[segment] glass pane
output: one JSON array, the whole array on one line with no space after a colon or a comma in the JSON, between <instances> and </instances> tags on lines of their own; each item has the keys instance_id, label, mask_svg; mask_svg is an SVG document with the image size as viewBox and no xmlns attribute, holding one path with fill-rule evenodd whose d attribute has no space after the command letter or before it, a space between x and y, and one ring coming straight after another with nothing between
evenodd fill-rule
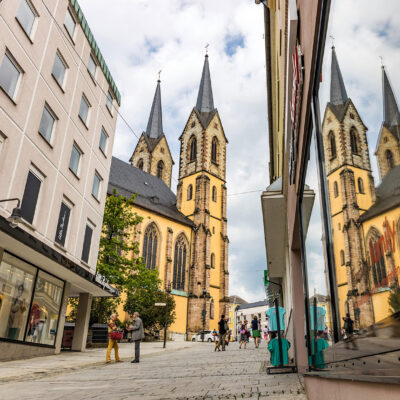
<instances>
[{"instance_id":1,"label":"glass pane","mask_svg":"<svg viewBox=\"0 0 400 400\"><path fill-rule=\"evenodd\" d=\"M109 110L112 111L112 106L113 100L112 96L108 90L106 102L106 104Z\"/></svg>"},{"instance_id":2,"label":"glass pane","mask_svg":"<svg viewBox=\"0 0 400 400\"><path fill-rule=\"evenodd\" d=\"M20 73L16 67L7 54L5 54L0 68L0 85L7 94L12 98L14 97L15 91Z\"/></svg>"},{"instance_id":3,"label":"glass pane","mask_svg":"<svg viewBox=\"0 0 400 400\"><path fill-rule=\"evenodd\" d=\"M52 134L53 128L53 127L55 120L54 118L46 107L45 107L43 111L39 129L40 134L49 142L50 142Z\"/></svg>"},{"instance_id":4,"label":"glass pane","mask_svg":"<svg viewBox=\"0 0 400 400\"><path fill-rule=\"evenodd\" d=\"M26 340L29 342L50 345L54 345L57 329L60 307L62 300L62 296L64 284L63 282L42 271L39 271L38 278L36 283L32 305L29 316L28 326Z\"/></svg>"},{"instance_id":5,"label":"glass pane","mask_svg":"<svg viewBox=\"0 0 400 400\"><path fill-rule=\"evenodd\" d=\"M95 77L96 68L96 64L94 60L92 55L90 55L88 65L88 70L92 77Z\"/></svg>"},{"instance_id":6,"label":"glass pane","mask_svg":"<svg viewBox=\"0 0 400 400\"><path fill-rule=\"evenodd\" d=\"M99 195L100 181L101 181L98 175L96 173L94 176L92 191L93 197L94 195L97 199Z\"/></svg>"},{"instance_id":7,"label":"glass pane","mask_svg":"<svg viewBox=\"0 0 400 400\"><path fill-rule=\"evenodd\" d=\"M2 261L0 265L0 337L16 340L23 340L33 288L34 280L37 269L10 255L5 253Z\"/></svg>"},{"instance_id":8,"label":"glass pane","mask_svg":"<svg viewBox=\"0 0 400 400\"><path fill-rule=\"evenodd\" d=\"M21 2L16 16L21 25L27 34L29 36L30 36L35 19L35 14L31 6L27 0L22 0Z\"/></svg>"},{"instance_id":9,"label":"glass pane","mask_svg":"<svg viewBox=\"0 0 400 400\"><path fill-rule=\"evenodd\" d=\"M66 68L66 67L58 52L57 51L53 67L52 73L55 78L61 87L62 86L63 86L64 79Z\"/></svg>"},{"instance_id":10,"label":"glass pane","mask_svg":"<svg viewBox=\"0 0 400 400\"><path fill-rule=\"evenodd\" d=\"M73 146L71 154L69 168L76 174L74 175L78 175L79 161L80 161L81 153L78 148L74 145Z\"/></svg>"},{"instance_id":11,"label":"glass pane","mask_svg":"<svg viewBox=\"0 0 400 400\"><path fill-rule=\"evenodd\" d=\"M88 103L82 95L81 103L80 104L79 115L84 122L86 123L89 109L89 105Z\"/></svg>"},{"instance_id":12,"label":"glass pane","mask_svg":"<svg viewBox=\"0 0 400 400\"><path fill-rule=\"evenodd\" d=\"M68 10L67 9L66 17L64 23L65 26L68 32L73 39L76 24L74 19L72 16L70 11Z\"/></svg>"},{"instance_id":13,"label":"glass pane","mask_svg":"<svg viewBox=\"0 0 400 400\"><path fill-rule=\"evenodd\" d=\"M101 131L100 141L99 146L101 150L102 150L104 154L106 150L107 137L107 134L103 131L105 130L103 128Z\"/></svg>"}]
</instances>

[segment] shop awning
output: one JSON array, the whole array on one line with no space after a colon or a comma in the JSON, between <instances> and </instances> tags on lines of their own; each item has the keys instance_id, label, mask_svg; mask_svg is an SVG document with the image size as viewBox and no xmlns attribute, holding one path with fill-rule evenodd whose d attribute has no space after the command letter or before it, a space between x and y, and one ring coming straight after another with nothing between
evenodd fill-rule
<instances>
[{"instance_id":1,"label":"shop awning","mask_svg":"<svg viewBox=\"0 0 400 400\"><path fill-rule=\"evenodd\" d=\"M77 264L61 253L57 251L26 231L18 227L12 228L4 217L0 216L0 247L20 258L46 271L67 282L71 283L71 296L78 295L81 293L89 293L96 297L109 297L118 295L118 291L105 282L102 282L100 278L90 271Z\"/></svg>"}]
</instances>

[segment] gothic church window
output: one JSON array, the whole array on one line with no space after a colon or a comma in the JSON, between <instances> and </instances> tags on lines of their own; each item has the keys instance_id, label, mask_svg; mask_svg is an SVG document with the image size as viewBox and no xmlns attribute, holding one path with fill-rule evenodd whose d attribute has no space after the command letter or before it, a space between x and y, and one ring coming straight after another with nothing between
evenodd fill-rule
<instances>
[{"instance_id":1,"label":"gothic church window","mask_svg":"<svg viewBox=\"0 0 400 400\"><path fill-rule=\"evenodd\" d=\"M215 255L213 252L211 255L211 268L215 268Z\"/></svg>"},{"instance_id":2,"label":"gothic church window","mask_svg":"<svg viewBox=\"0 0 400 400\"><path fill-rule=\"evenodd\" d=\"M210 319L214 319L214 301L215 300L211 299L210 306Z\"/></svg>"},{"instance_id":3,"label":"gothic church window","mask_svg":"<svg viewBox=\"0 0 400 400\"><path fill-rule=\"evenodd\" d=\"M337 158L336 157L336 146L335 137L333 131L330 131L329 136L330 153L331 159Z\"/></svg>"},{"instance_id":4,"label":"gothic church window","mask_svg":"<svg viewBox=\"0 0 400 400\"><path fill-rule=\"evenodd\" d=\"M364 194L365 193L364 188L364 184L362 178L358 178L358 189L360 194Z\"/></svg>"},{"instance_id":5,"label":"gothic church window","mask_svg":"<svg viewBox=\"0 0 400 400\"><path fill-rule=\"evenodd\" d=\"M193 188L192 184L190 184L187 189L187 200L192 200L193 194Z\"/></svg>"},{"instance_id":6,"label":"gothic church window","mask_svg":"<svg viewBox=\"0 0 400 400\"><path fill-rule=\"evenodd\" d=\"M213 186L212 191L212 199L215 203L217 200L217 190L216 186Z\"/></svg>"},{"instance_id":7,"label":"gothic church window","mask_svg":"<svg viewBox=\"0 0 400 400\"><path fill-rule=\"evenodd\" d=\"M157 165L157 177L160 179L164 178L163 177L163 173L164 165L163 161L160 160Z\"/></svg>"},{"instance_id":8,"label":"gothic church window","mask_svg":"<svg viewBox=\"0 0 400 400\"><path fill-rule=\"evenodd\" d=\"M351 128L350 133L350 138L351 150L353 154L358 154L359 150L358 148L357 137L358 136L356 130L353 128Z\"/></svg>"},{"instance_id":9,"label":"gothic church window","mask_svg":"<svg viewBox=\"0 0 400 400\"><path fill-rule=\"evenodd\" d=\"M335 181L333 186L334 190L334 197L337 198L339 194L338 191L338 183Z\"/></svg>"},{"instance_id":10,"label":"gothic church window","mask_svg":"<svg viewBox=\"0 0 400 400\"><path fill-rule=\"evenodd\" d=\"M156 266L157 251L158 241L158 235L157 230L153 222L146 229L144 237L143 250L143 255L145 263L147 268L153 270Z\"/></svg>"},{"instance_id":11,"label":"gothic church window","mask_svg":"<svg viewBox=\"0 0 400 400\"><path fill-rule=\"evenodd\" d=\"M137 167L141 170L143 170L144 166L144 163L142 159L140 159L137 165Z\"/></svg>"},{"instance_id":12,"label":"gothic church window","mask_svg":"<svg viewBox=\"0 0 400 400\"><path fill-rule=\"evenodd\" d=\"M392 151L388 149L385 153L385 156L387 163L388 168L391 169L394 167L394 160Z\"/></svg>"},{"instance_id":13,"label":"gothic church window","mask_svg":"<svg viewBox=\"0 0 400 400\"><path fill-rule=\"evenodd\" d=\"M189 160L192 161L196 160L197 156L197 139L194 137L193 137L190 142L190 156Z\"/></svg>"},{"instance_id":14,"label":"gothic church window","mask_svg":"<svg viewBox=\"0 0 400 400\"><path fill-rule=\"evenodd\" d=\"M180 235L177 240L175 244L174 260L173 277L173 289L178 290L185 290L185 277L186 267L187 247L185 239L183 235Z\"/></svg>"},{"instance_id":15,"label":"gothic church window","mask_svg":"<svg viewBox=\"0 0 400 400\"><path fill-rule=\"evenodd\" d=\"M341 265L344 266L345 264L345 254L343 250L341 250L340 253L340 257Z\"/></svg>"},{"instance_id":16,"label":"gothic church window","mask_svg":"<svg viewBox=\"0 0 400 400\"><path fill-rule=\"evenodd\" d=\"M215 136L212 141L211 161L216 164L217 164L218 146L218 140Z\"/></svg>"}]
</instances>

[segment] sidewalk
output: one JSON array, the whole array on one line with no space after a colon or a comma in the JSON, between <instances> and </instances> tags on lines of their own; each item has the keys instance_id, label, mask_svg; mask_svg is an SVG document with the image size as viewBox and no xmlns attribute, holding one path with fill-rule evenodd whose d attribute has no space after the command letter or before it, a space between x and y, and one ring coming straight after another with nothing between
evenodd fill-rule
<instances>
[{"instance_id":1,"label":"sidewalk","mask_svg":"<svg viewBox=\"0 0 400 400\"><path fill-rule=\"evenodd\" d=\"M105 364L106 348L98 349L87 349L86 352L74 352L66 351L56 355L32 358L28 359L4 362L0 363L0 385L5 383L26 381L81 370L79 369L90 368ZM193 342L179 341L176 342L172 341L166 343L166 349L163 349L163 342L145 342L141 343L141 358L145 358L160 354L178 351L193 346ZM128 362L132 360L134 356L134 343L119 343L119 353L121 360ZM114 360L114 352L112 349L112 360Z\"/></svg>"}]
</instances>

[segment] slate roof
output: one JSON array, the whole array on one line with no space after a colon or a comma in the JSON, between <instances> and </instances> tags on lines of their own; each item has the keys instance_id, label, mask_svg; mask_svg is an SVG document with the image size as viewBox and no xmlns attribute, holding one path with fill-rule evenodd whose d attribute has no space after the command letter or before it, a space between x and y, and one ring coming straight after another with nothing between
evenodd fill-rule
<instances>
[{"instance_id":1,"label":"slate roof","mask_svg":"<svg viewBox=\"0 0 400 400\"><path fill-rule=\"evenodd\" d=\"M132 194L138 193L135 202L139 206L154 212L188 226L194 227L194 223L183 215L176 207L176 196L166 184L160 179L137 168L115 157L112 157L108 189L108 194L112 194L115 188L119 194L129 198Z\"/></svg>"},{"instance_id":2,"label":"slate roof","mask_svg":"<svg viewBox=\"0 0 400 400\"><path fill-rule=\"evenodd\" d=\"M330 98L330 103L334 105L338 105L345 104L348 99L343 79L340 68L338 62L334 45L332 48L331 71L331 75Z\"/></svg>"},{"instance_id":3,"label":"slate roof","mask_svg":"<svg viewBox=\"0 0 400 400\"><path fill-rule=\"evenodd\" d=\"M252 308L266 306L268 306L268 303L265 301L259 301L257 302L249 303L241 305L238 308L238 310L240 310Z\"/></svg>"},{"instance_id":4,"label":"slate roof","mask_svg":"<svg viewBox=\"0 0 400 400\"><path fill-rule=\"evenodd\" d=\"M202 74L196 105L196 109L201 113L205 112L208 113L214 111L214 107L213 94L212 90L210 73L208 59L208 55L206 55L205 58Z\"/></svg>"},{"instance_id":5,"label":"slate roof","mask_svg":"<svg viewBox=\"0 0 400 400\"><path fill-rule=\"evenodd\" d=\"M385 68L382 65L382 79L383 101L383 122L386 127L394 134L396 138L400 141L400 114L394 93L390 84Z\"/></svg>"},{"instance_id":6,"label":"slate roof","mask_svg":"<svg viewBox=\"0 0 400 400\"><path fill-rule=\"evenodd\" d=\"M161 98L160 80L158 80L156 89L152 105L146 130L146 134L148 138L153 139L157 139L163 135L162 115Z\"/></svg>"},{"instance_id":7,"label":"slate roof","mask_svg":"<svg viewBox=\"0 0 400 400\"><path fill-rule=\"evenodd\" d=\"M390 170L385 176L381 183L376 190L376 195L377 199L375 203L364 213L360 216L359 221L363 222L383 213L387 211L396 207L400 207L400 165Z\"/></svg>"}]
</instances>

